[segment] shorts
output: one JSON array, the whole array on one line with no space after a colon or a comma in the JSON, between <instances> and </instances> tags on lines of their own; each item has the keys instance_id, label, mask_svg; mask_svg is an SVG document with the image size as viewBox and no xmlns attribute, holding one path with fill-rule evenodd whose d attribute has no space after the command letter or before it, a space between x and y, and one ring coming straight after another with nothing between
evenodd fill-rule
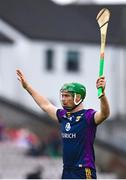
<instances>
[{"instance_id":1,"label":"shorts","mask_svg":"<svg viewBox=\"0 0 126 180\"><path fill-rule=\"evenodd\" d=\"M91 168L87 168L81 167L83 168L64 168L63 171L62 175L62 179L97 179L96 172L96 170Z\"/></svg>"}]
</instances>

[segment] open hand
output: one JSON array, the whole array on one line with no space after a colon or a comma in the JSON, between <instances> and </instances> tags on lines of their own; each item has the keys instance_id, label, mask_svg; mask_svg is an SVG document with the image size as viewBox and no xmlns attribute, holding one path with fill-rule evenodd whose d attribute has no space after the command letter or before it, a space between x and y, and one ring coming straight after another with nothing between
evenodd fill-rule
<instances>
[{"instance_id":1,"label":"open hand","mask_svg":"<svg viewBox=\"0 0 126 180\"><path fill-rule=\"evenodd\" d=\"M16 72L18 80L20 81L23 87L23 88L27 89L28 84L26 79L22 71L18 69L17 68Z\"/></svg>"}]
</instances>

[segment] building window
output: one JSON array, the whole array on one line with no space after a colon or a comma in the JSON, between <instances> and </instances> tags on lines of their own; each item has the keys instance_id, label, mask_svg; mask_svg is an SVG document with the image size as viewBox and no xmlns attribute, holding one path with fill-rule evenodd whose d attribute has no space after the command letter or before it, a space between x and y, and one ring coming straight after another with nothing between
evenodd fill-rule
<instances>
[{"instance_id":1,"label":"building window","mask_svg":"<svg viewBox=\"0 0 126 180\"><path fill-rule=\"evenodd\" d=\"M53 63L54 59L54 54L53 50L49 49L45 51L47 52L46 53L45 66L46 70L50 71L53 70L54 66L54 61Z\"/></svg>"},{"instance_id":2,"label":"building window","mask_svg":"<svg viewBox=\"0 0 126 180\"><path fill-rule=\"evenodd\" d=\"M79 64L80 66L79 61L79 52L75 51L69 51L67 52L67 56L66 67L67 71L74 72L78 72L79 70Z\"/></svg>"}]
</instances>

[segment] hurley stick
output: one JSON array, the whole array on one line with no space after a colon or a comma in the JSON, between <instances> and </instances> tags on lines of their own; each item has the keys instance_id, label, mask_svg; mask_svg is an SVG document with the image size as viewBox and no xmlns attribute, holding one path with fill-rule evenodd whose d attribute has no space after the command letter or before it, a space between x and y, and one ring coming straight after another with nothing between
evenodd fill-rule
<instances>
[{"instance_id":1,"label":"hurley stick","mask_svg":"<svg viewBox=\"0 0 126 180\"><path fill-rule=\"evenodd\" d=\"M110 11L108 9L104 8L102 9L101 9L96 18L97 21L100 29L101 38L101 42L100 55L100 60L99 73L99 77L103 75L104 65L104 53L106 40L107 30L109 20L110 16ZM98 90L98 98L99 98L103 95L103 91L101 87L99 87Z\"/></svg>"}]
</instances>

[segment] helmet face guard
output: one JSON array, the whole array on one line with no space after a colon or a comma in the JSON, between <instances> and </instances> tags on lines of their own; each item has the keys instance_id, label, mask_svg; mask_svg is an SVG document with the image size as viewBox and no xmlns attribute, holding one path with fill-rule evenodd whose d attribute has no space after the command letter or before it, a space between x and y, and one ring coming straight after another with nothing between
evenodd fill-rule
<instances>
[{"instance_id":1,"label":"helmet face guard","mask_svg":"<svg viewBox=\"0 0 126 180\"><path fill-rule=\"evenodd\" d=\"M74 99L74 105L76 105L72 108L66 107L63 107L68 110L71 110L78 106L81 102L83 102L84 99L86 95L86 90L85 86L79 83L67 83L69 84L64 84L61 89L60 92L60 93L67 92L71 93ZM80 101L78 102L76 102L77 95L78 93L81 97ZM62 102L62 99L61 100Z\"/></svg>"}]
</instances>

